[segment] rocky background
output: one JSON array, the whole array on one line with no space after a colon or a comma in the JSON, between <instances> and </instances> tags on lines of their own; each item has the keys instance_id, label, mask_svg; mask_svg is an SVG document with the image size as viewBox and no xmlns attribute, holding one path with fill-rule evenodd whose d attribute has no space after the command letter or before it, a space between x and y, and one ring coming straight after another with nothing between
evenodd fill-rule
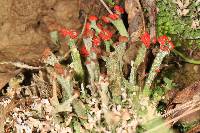
<instances>
[{"instance_id":1,"label":"rocky background","mask_svg":"<svg viewBox=\"0 0 200 133\"><path fill-rule=\"evenodd\" d=\"M95 14L103 13L102 8L99 8L100 4L98 4L94 1L85 1L83 2L79 0L2 0L0 3L0 41L0 62L11 62L22 62L28 64L28 65L39 66L40 62L41 55L45 47L53 47L52 43L49 37L49 32L55 29L58 29L62 26L79 30L81 27L81 23L85 22L84 21L83 16L91 11ZM16 75L21 70L16 70L16 68L10 65L4 65L0 64L0 89L8 82L10 78Z\"/></svg>"}]
</instances>

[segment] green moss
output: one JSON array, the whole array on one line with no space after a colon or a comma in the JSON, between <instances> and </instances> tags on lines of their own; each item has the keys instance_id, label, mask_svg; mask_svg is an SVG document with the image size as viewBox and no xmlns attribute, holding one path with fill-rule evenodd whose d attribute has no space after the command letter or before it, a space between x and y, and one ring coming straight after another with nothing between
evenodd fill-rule
<instances>
[{"instance_id":1,"label":"green moss","mask_svg":"<svg viewBox=\"0 0 200 133\"><path fill-rule=\"evenodd\" d=\"M112 1L114 0L105 0L108 4L113 5L116 3Z\"/></svg>"},{"instance_id":2,"label":"green moss","mask_svg":"<svg viewBox=\"0 0 200 133\"><path fill-rule=\"evenodd\" d=\"M176 40L175 42L177 42L177 40L181 40L177 45L180 45L180 42L187 40L189 40L188 41L187 45L189 46L192 44L199 44L199 48L200 46L200 39L198 39L200 36L200 29L193 29L191 28L192 22L193 20L198 18L199 16L197 11L196 11L199 7L200 5L195 3L195 1L191 1L191 2L187 9L189 9L190 10L188 14L186 16L182 16L178 15L177 10L179 8L177 4L173 3L172 0L158 0L157 2L157 6L159 10L157 17L157 32L158 36L165 34L171 37L173 39L171 40Z\"/></svg>"}]
</instances>

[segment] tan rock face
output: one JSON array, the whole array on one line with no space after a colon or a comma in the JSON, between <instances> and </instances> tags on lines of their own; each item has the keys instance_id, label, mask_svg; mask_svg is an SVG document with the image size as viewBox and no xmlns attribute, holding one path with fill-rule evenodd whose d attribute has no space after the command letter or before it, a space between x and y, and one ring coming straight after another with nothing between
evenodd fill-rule
<instances>
[{"instance_id":1,"label":"tan rock face","mask_svg":"<svg viewBox=\"0 0 200 133\"><path fill-rule=\"evenodd\" d=\"M30 65L39 66L40 62L41 55L44 49L44 48L48 47L52 43L49 38L48 27L48 23L43 22L43 18L48 16L50 18L54 21L61 25L66 26L70 28L76 28L80 27L78 19L79 12L78 5L78 0L2 0L0 3L0 57L0 61L9 61L18 62L18 61L26 63ZM6 74L8 68L11 72L16 70L6 67L2 67L0 64L0 78L5 77L3 78L7 79L5 72ZM0 89L5 84L0 80L1 84Z\"/></svg>"},{"instance_id":2,"label":"tan rock face","mask_svg":"<svg viewBox=\"0 0 200 133\"><path fill-rule=\"evenodd\" d=\"M54 7L54 11L55 11L53 15L55 16L56 21L68 28L78 29L81 26L78 18L79 16L79 5L78 0L62 0L64 1L57 2Z\"/></svg>"}]
</instances>

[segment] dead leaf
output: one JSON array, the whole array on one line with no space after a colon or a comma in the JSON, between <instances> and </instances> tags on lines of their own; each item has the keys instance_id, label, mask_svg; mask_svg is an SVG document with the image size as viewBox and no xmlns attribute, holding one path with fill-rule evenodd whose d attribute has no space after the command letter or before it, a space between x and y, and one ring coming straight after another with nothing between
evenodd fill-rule
<instances>
[{"instance_id":1,"label":"dead leaf","mask_svg":"<svg viewBox=\"0 0 200 133\"><path fill-rule=\"evenodd\" d=\"M143 13L141 6L138 0L126 0L125 3L125 9L128 14L129 31L130 35L131 35L132 39L133 40L137 41L138 39L144 31L144 26L145 28Z\"/></svg>"},{"instance_id":2,"label":"dead leaf","mask_svg":"<svg viewBox=\"0 0 200 133\"><path fill-rule=\"evenodd\" d=\"M177 9L177 13L181 16L186 16L189 12L190 10L189 9L185 9L181 10L182 9Z\"/></svg>"},{"instance_id":3,"label":"dead leaf","mask_svg":"<svg viewBox=\"0 0 200 133\"><path fill-rule=\"evenodd\" d=\"M130 61L134 59L135 59L136 56L139 48L140 48L141 45L142 44L137 42L142 34L145 32L145 24L142 7L141 6L139 0L126 0L125 3L125 9L128 15L128 19L129 29L128 29L130 36L131 34L131 39L130 46L127 50L123 58L124 62L125 60L125 65L131 64L130 63ZM138 79L141 80L138 82L140 82L139 84L143 85L144 82L143 81L141 77L143 77L143 74L145 70L145 66L146 60L141 64L139 68L141 70L138 75L139 75ZM128 66L123 67L126 68L128 68ZM138 43L137 45L135 44Z\"/></svg>"},{"instance_id":4,"label":"dead leaf","mask_svg":"<svg viewBox=\"0 0 200 133\"><path fill-rule=\"evenodd\" d=\"M182 0L183 1L179 0L175 0L174 3L176 3L182 11L183 9L187 8L190 4L190 0L184 0L186 1Z\"/></svg>"},{"instance_id":5,"label":"dead leaf","mask_svg":"<svg viewBox=\"0 0 200 133\"><path fill-rule=\"evenodd\" d=\"M180 7L178 8L183 9L184 7L184 6L181 0L176 0L175 3Z\"/></svg>"},{"instance_id":6,"label":"dead leaf","mask_svg":"<svg viewBox=\"0 0 200 133\"><path fill-rule=\"evenodd\" d=\"M196 97L199 98L200 92L200 81L198 81L196 82L182 90L183 91L178 91L174 97L174 98L169 106L169 109L167 109L169 112L170 108L170 105L176 104L175 108L178 108L184 104L190 101L195 100ZM200 120L200 111L198 111L193 113L188 116L186 116L180 119L180 121L185 122L190 122L198 120ZM188 108L184 109L183 109L179 111L173 116L172 116L173 118L180 115L184 113ZM191 104L191 106L195 106L197 104L195 103Z\"/></svg>"}]
</instances>

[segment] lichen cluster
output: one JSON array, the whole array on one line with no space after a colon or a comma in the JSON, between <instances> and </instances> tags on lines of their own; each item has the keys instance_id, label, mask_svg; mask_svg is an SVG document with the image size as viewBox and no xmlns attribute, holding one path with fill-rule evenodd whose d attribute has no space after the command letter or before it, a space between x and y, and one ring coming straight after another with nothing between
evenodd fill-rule
<instances>
[{"instance_id":1,"label":"lichen cluster","mask_svg":"<svg viewBox=\"0 0 200 133\"><path fill-rule=\"evenodd\" d=\"M1 131L22 133L41 132L41 133L50 132L54 133L79 132L85 133L90 132L104 132L108 133L115 132L119 133L124 132L124 133L144 132L149 130L158 131L161 129L155 127L160 123L164 123L161 115L156 110L158 99L150 99L152 92L151 87L160 68L161 63L174 47L172 41L166 36L162 36L154 40L155 45L160 48L156 55L149 72L144 79L144 87L138 83L138 68L144 60L147 52L151 50L150 48L152 44L150 36L146 31L141 37L141 44L136 59L132 59L130 76L126 79L123 73L123 68L124 64L123 57L126 51L127 45L131 39L120 17L124 10L119 6L114 6L115 13L104 17L104 21L105 26L100 25L97 16L90 16L84 25L83 32L79 34L73 30L70 30L64 27L50 34L56 45L63 45L69 47L71 60L65 63L65 55L56 55L51 49L46 48L43 54L42 62L45 64L42 68L37 68L39 72L34 74L32 81L30 86L20 86L23 80L21 78L17 80L14 78L10 83L5 96L9 98L2 99L0 103L5 108L12 105L7 117L0 120L4 122L5 127L0 127ZM107 23L111 23L117 30L119 34L117 39L113 37L113 33L107 29ZM17 63L17 67L27 68L36 68ZM169 132L169 128L165 128L162 132ZM2 109L1 115L9 110ZM14 97L22 100L16 101L12 99ZM79 48L80 41L84 47ZM104 66L101 65L100 59L104 62ZM64 39L63 44L59 39ZM16 66L16 62L11 64ZM96 51L100 48L100 52ZM101 71L103 67L105 71ZM163 93L159 95L161 98Z\"/></svg>"}]
</instances>

